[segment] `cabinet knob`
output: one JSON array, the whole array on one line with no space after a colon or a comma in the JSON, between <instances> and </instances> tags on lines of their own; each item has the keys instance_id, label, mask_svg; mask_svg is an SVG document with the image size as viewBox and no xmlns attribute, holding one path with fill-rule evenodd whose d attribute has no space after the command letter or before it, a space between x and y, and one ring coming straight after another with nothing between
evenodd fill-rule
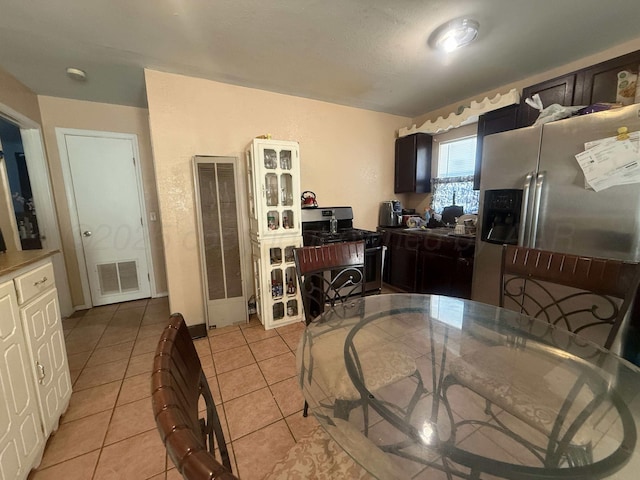
<instances>
[{"instance_id":1,"label":"cabinet knob","mask_svg":"<svg viewBox=\"0 0 640 480\"><path fill-rule=\"evenodd\" d=\"M92 234L92 232L90 231L84 231L83 234L85 237L90 237Z\"/></svg>"},{"instance_id":2,"label":"cabinet knob","mask_svg":"<svg viewBox=\"0 0 640 480\"><path fill-rule=\"evenodd\" d=\"M32 285L36 286L40 285L44 283L48 280L46 276L41 279L41 280L34 282L34 284Z\"/></svg>"}]
</instances>

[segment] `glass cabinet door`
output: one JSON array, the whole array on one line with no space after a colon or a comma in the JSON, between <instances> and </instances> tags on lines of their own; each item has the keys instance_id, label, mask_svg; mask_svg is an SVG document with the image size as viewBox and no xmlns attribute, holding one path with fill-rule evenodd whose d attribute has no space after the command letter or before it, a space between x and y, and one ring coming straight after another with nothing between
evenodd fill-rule
<instances>
[{"instance_id":1,"label":"glass cabinet door","mask_svg":"<svg viewBox=\"0 0 640 480\"><path fill-rule=\"evenodd\" d=\"M277 168L277 152L273 149L267 147L264 151L264 167L267 169L273 170Z\"/></svg>"},{"instance_id":2,"label":"glass cabinet door","mask_svg":"<svg viewBox=\"0 0 640 480\"><path fill-rule=\"evenodd\" d=\"M278 201L278 181L276 173L267 173L265 176L265 184L266 206L277 206L279 202Z\"/></svg>"},{"instance_id":3,"label":"glass cabinet door","mask_svg":"<svg viewBox=\"0 0 640 480\"><path fill-rule=\"evenodd\" d=\"M259 227L259 234L268 237L274 237L280 235L290 235L298 233L300 228L299 223L299 162L297 149L286 144L291 142L284 142L280 144L255 141L253 150L254 156L253 173L256 190L253 194L257 201L257 212Z\"/></svg>"}]
</instances>

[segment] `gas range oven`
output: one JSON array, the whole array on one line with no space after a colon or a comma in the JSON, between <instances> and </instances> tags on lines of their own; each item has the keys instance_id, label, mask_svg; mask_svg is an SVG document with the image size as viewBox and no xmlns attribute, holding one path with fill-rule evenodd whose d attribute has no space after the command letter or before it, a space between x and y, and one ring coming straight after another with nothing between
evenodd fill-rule
<instances>
[{"instance_id":1,"label":"gas range oven","mask_svg":"<svg viewBox=\"0 0 640 480\"><path fill-rule=\"evenodd\" d=\"M310 208L302 209L301 214L303 245L308 246L318 246L333 243L365 240L365 293L380 293L382 286L382 235L377 232L353 228L353 212L351 207L325 207L323 208Z\"/></svg>"}]
</instances>

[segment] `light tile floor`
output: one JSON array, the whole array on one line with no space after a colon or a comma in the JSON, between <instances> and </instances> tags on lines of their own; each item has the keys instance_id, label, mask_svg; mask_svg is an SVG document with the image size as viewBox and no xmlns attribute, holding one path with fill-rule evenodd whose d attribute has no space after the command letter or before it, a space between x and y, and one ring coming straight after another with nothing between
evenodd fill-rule
<instances>
[{"instance_id":1,"label":"light tile floor","mask_svg":"<svg viewBox=\"0 0 640 480\"><path fill-rule=\"evenodd\" d=\"M29 480L176 480L181 478L167 457L152 415L150 393L150 375L156 344L169 315L167 298L160 298L100 307L80 312L63 321L73 387L71 401L56 433L49 439L40 467L31 473ZM234 473L244 480L261 479L297 440L316 425L315 419L302 417L303 398L295 377L295 351L304 325L301 323L266 332L256 319L248 324L211 330L208 338L198 339L195 343L220 414L231 455Z\"/></svg>"}]
</instances>

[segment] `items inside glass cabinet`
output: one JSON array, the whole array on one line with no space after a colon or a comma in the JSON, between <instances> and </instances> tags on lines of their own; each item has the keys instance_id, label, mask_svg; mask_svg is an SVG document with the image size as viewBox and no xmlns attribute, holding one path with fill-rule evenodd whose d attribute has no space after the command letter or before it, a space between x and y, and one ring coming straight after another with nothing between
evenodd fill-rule
<instances>
[{"instance_id":1,"label":"items inside glass cabinet","mask_svg":"<svg viewBox=\"0 0 640 480\"><path fill-rule=\"evenodd\" d=\"M277 247L275 248L271 248L269 249L270 255L270 264L273 265L282 263L282 252L281 248Z\"/></svg>"},{"instance_id":2,"label":"items inside glass cabinet","mask_svg":"<svg viewBox=\"0 0 640 480\"><path fill-rule=\"evenodd\" d=\"M293 195L292 178L292 174L282 174L281 176L282 196L281 201L283 206L293 206Z\"/></svg>"},{"instance_id":3,"label":"items inside glass cabinet","mask_svg":"<svg viewBox=\"0 0 640 480\"><path fill-rule=\"evenodd\" d=\"M265 149L264 152L264 162L265 168L270 169L276 169L277 167L277 154L275 150L271 149Z\"/></svg>"},{"instance_id":4,"label":"items inside glass cabinet","mask_svg":"<svg viewBox=\"0 0 640 480\"><path fill-rule=\"evenodd\" d=\"M275 230L279 228L280 224L280 216L278 211L274 210L271 210L267 212L267 223L269 230Z\"/></svg>"},{"instance_id":5,"label":"items inside glass cabinet","mask_svg":"<svg viewBox=\"0 0 640 480\"><path fill-rule=\"evenodd\" d=\"M284 170L291 170L292 166L292 152L289 150L281 150L280 153L280 168Z\"/></svg>"},{"instance_id":6,"label":"items inside glass cabinet","mask_svg":"<svg viewBox=\"0 0 640 480\"><path fill-rule=\"evenodd\" d=\"M293 262L294 260L294 248L296 247L290 246L286 247L285 248L285 262Z\"/></svg>"},{"instance_id":7,"label":"items inside glass cabinet","mask_svg":"<svg viewBox=\"0 0 640 480\"><path fill-rule=\"evenodd\" d=\"M285 210L284 212L283 210L282 221L282 227L285 229L289 229L294 227L295 223L294 224L293 211L291 210Z\"/></svg>"}]
</instances>

